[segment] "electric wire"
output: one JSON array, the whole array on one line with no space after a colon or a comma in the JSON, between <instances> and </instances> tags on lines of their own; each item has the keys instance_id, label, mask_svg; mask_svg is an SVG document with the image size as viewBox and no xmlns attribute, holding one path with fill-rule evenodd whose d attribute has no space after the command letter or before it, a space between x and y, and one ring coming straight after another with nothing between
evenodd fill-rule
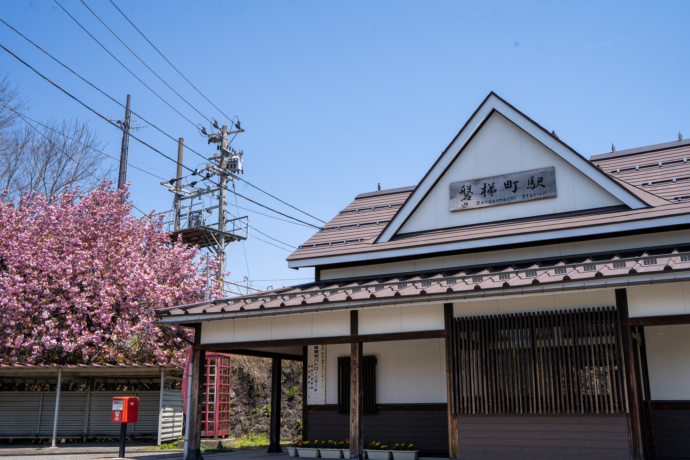
<instances>
[{"instance_id":1,"label":"electric wire","mask_svg":"<svg viewBox=\"0 0 690 460\"><path fill-rule=\"evenodd\" d=\"M30 120L69 139L95 151L96 151L112 158L115 158L99 150L89 146L60 132L41 123L36 121L29 117L18 112L11 107L5 104L2 105L6 108L9 109L13 112L27 124L31 128L44 138L44 139L49 140L39 129L26 119ZM79 163L64 149L60 148L63 154L76 165L79 166ZM150 216L137 207L134 203L130 201L129 204L135 209L143 215L143 217L149 218ZM144 172L151 174L151 173L141 170Z\"/></svg>"},{"instance_id":2,"label":"electric wire","mask_svg":"<svg viewBox=\"0 0 690 460\"><path fill-rule=\"evenodd\" d=\"M174 70L208 102L224 116L230 121L233 121L234 117L230 117L227 115L210 100L190 81L165 57L162 53L143 33L140 29L136 27L133 23L117 5L111 0L109 1L132 26L153 48Z\"/></svg>"},{"instance_id":3,"label":"electric wire","mask_svg":"<svg viewBox=\"0 0 690 460\"><path fill-rule=\"evenodd\" d=\"M244 255L245 263L247 271L247 279L251 279L248 261L245 242L243 239L242 243L242 247ZM239 209L237 197L235 194L235 204L237 209L237 213L239 216ZM235 187L233 181L233 191Z\"/></svg>"},{"instance_id":4,"label":"electric wire","mask_svg":"<svg viewBox=\"0 0 690 460\"><path fill-rule=\"evenodd\" d=\"M120 106L125 108L127 107L84 78L75 71L71 69L20 32L0 18L0 21L34 46L77 77ZM310 223L300 220L252 200L232 190L231 192L257 205L307 226L315 228L320 228ZM131 113L138 117L178 144L178 140L138 113L130 109ZM3 47L5 50L52 84L53 83L7 49ZM205 160L208 159L189 146L183 144L183 146ZM195 172L189 168L184 167L192 172ZM61 90L63 89L56 85L54 85Z\"/></svg>"},{"instance_id":5,"label":"electric wire","mask_svg":"<svg viewBox=\"0 0 690 460\"><path fill-rule=\"evenodd\" d=\"M0 17L1 22L46 55L90 86L121 107L126 109L126 106L105 92L83 77L78 73L49 53L9 24ZM179 141L152 122L148 120L140 114L130 109L130 112L151 126L176 143L180 142ZM249 185L293 208L304 214L324 223L324 221L313 216L283 201L243 179L238 176L232 175L243 181ZM272 211L311 227L318 228L319 227L292 217L274 210L271 208L258 204ZM188 145L182 144L190 151L207 161L207 158ZM241 195L238 196L247 199ZM234 190L232 193L236 193ZM248 210L247 208L242 208Z\"/></svg>"},{"instance_id":6,"label":"electric wire","mask_svg":"<svg viewBox=\"0 0 690 460\"><path fill-rule=\"evenodd\" d=\"M277 197L271 194L252 184L243 178L238 176L234 176L240 180L246 183L250 186L254 188L284 204L318 221L326 224L327 222L320 219L306 212L301 210Z\"/></svg>"},{"instance_id":7,"label":"electric wire","mask_svg":"<svg viewBox=\"0 0 690 460\"><path fill-rule=\"evenodd\" d=\"M22 119L26 124L33 127L27 120L39 125L44 128L50 130L63 137L80 144L114 160L119 162L121 160L114 156L86 144L59 131L24 114L19 113L11 107L3 103L4 108L9 109ZM151 172L141 168L133 164L128 163L129 166L151 176L165 181L166 179Z\"/></svg>"},{"instance_id":8,"label":"electric wire","mask_svg":"<svg viewBox=\"0 0 690 460\"><path fill-rule=\"evenodd\" d=\"M0 44L1 48L56 88L105 121L117 129L124 132L124 129L101 114L67 91L52 81L8 49L4 45ZM270 208L240 194L226 187L226 190L231 192L253 203L277 213L298 221L312 226L318 228L312 224L309 224L291 216L287 216L279 211ZM175 160L136 136L128 132L128 135L160 155L178 165L179 163ZM294 246L269 236L259 230L254 228L258 232L286 246L295 248ZM192 169L181 163L180 166L192 172ZM270 244L264 240L260 240Z\"/></svg>"},{"instance_id":9,"label":"electric wire","mask_svg":"<svg viewBox=\"0 0 690 460\"><path fill-rule=\"evenodd\" d=\"M147 64L109 27L105 23L85 2L84 0L80 0L81 2L106 29L128 50L148 69L163 83L181 99L201 116L205 119L212 124L212 121L202 113L193 105L188 101L173 88L157 73Z\"/></svg>"},{"instance_id":10,"label":"electric wire","mask_svg":"<svg viewBox=\"0 0 690 460\"><path fill-rule=\"evenodd\" d=\"M138 81L170 108L196 128L196 124L176 109L170 104L154 90L145 83L132 71L116 57L99 41L75 18L56 0L52 0L82 29L86 33L105 51L125 69Z\"/></svg>"}]
</instances>

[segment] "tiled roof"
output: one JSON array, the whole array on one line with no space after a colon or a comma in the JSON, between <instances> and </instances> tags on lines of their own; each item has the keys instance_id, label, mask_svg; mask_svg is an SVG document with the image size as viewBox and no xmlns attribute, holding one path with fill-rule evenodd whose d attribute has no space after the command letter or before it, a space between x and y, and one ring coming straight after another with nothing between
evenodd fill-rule
<instances>
[{"instance_id":1,"label":"tiled roof","mask_svg":"<svg viewBox=\"0 0 690 460\"><path fill-rule=\"evenodd\" d=\"M580 229L607 224L615 224L688 214L690 210L690 143L684 141L677 144L665 144L658 149L651 146L652 151L637 148L632 155L621 152L621 156L601 155L593 157L594 164L647 204L645 208L631 210L624 207L592 210L556 215L432 230L417 233L397 235L389 241L376 243L377 238L415 188L411 187L393 193L360 195L346 208L286 259L290 262L346 255L363 254L389 250L431 246L448 243L460 243L498 237L524 235L549 231Z\"/></svg>"},{"instance_id":2,"label":"tiled roof","mask_svg":"<svg viewBox=\"0 0 690 460\"><path fill-rule=\"evenodd\" d=\"M690 142L685 140L676 142L608 154L593 156L592 161L604 171L614 178L670 201L677 201L690 199Z\"/></svg>"},{"instance_id":3,"label":"tiled roof","mask_svg":"<svg viewBox=\"0 0 690 460\"><path fill-rule=\"evenodd\" d=\"M604 278L612 281L668 272L677 273L690 270L690 245L683 247L667 247L644 250L575 256L558 259L526 261L498 265L460 268L375 278L362 278L332 282L318 282L250 295L158 310L157 314L161 319L182 320L189 315L214 315L241 316L246 312L262 312L267 314L304 307L330 309L343 304L356 304L364 305L388 299L401 303L410 302L432 302L446 297L450 294L500 292L506 295L537 285L569 285Z\"/></svg>"}]
</instances>

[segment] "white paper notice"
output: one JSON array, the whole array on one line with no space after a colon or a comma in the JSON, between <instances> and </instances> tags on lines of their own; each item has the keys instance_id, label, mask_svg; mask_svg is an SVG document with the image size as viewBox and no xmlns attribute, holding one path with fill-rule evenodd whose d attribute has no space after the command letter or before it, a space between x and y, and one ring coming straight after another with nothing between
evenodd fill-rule
<instances>
[{"instance_id":1,"label":"white paper notice","mask_svg":"<svg viewBox=\"0 0 690 460\"><path fill-rule=\"evenodd\" d=\"M315 345L308 347L307 400L307 405L322 405L326 404L326 345Z\"/></svg>"}]
</instances>

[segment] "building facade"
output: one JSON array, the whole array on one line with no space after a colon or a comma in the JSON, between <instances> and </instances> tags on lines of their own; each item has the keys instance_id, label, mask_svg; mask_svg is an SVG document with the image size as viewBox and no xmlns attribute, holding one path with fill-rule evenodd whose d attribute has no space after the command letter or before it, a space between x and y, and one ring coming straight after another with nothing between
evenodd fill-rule
<instances>
[{"instance_id":1,"label":"building facade","mask_svg":"<svg viewBox=\"0 0 690 460\"><path fill-rule=\"evenodd\" d=\"M303 360L305 367L304 438L350 440L351 458L359 458L369 442L414 443L423 453L465 459L518 458L690 458L690 445L686 437L690 423L690 271L690 165L690 143L682 141L585 158L492 92L467 122L417 186L362 194L287 258L290 268L315 267L316 279L312 283L246 296L160 310L159 322L197 328L195 352L216 351L273 357L278 376L281 358Z\"/></svg>"}]
</instances>

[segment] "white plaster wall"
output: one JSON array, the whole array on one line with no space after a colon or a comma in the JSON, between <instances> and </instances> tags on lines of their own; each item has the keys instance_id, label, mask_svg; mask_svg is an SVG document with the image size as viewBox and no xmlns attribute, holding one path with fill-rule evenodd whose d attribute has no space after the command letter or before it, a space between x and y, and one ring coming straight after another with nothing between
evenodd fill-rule
<instances>
[{"instance_id":1,"label":"white plaster wall","mask_svg":"<svg viewBox=\"0 0 690 460\"><path fill-rule=\"evenodd\" d=\"M676 283L670 283L654 285L650 285L632 286L628 288L629 317L633 317L682 314L690 313L690 282L678 282Z\"/></svg>"},{"instance_id":2,"label":"white plaster wall","mask_svg":"<svg viewBox=\"0 0 690 460\"><path fill-rule=\"evenodd\" d=\"M202 336L201 343L205 344L214 343L237 342L271 340L316 337L325 337L349 335L349 312L345 311L285 315L270 317L202 322Z\"/></svg>"},{"instance_id":3,"label":"white plaster wall","mask_svg":"<svg viewBox=\"0 0 690 460\"><path fill-rule=\"evenodd\" d=\"M368 343L364 343L364 354L377 356L377 404L428 403L445 403L447 399L445 375L445 349L443 339L417 340ZM337 357L350 355L350 345L327 345L326 350L326 386L327 404L337 404Z\"/></svg>"},{"instance_id":4,"label":"white plaster wall","mask_svg":"<svg viewBox=\"0 0 690 460\"><path fill-rule=\"evenodd\" d=\"M564 244L553 244L536 247L474 253L439 257L425 258L400 262L369 265L328 270L321 270L319 279L326 280L400 273L496 263L502 263L508 261L533 260L537 258L549 258L570 255L613 251L641 247L649 247L676 244L686 244L688 238L687 231L664 232L641 236L632 236L610 239L606 239Z\"/></svg>"},{"instance_id":5,"label":"white plaster wall","mask_svg":"<svg viewBox=\"0 0 690 460\"><path fill-rule=\"evenodd\" d=\"M547 311L579 308L615 306L615 291L611 289L601 289L576 292L571 292L559 294L525 295L521 296L454 302L454 317L502 314L537 311Z\"/></svg>"},{"instance_id":6,"label":"white plaster wall","mask_svg":"<svg viewBox=\"0 0 690 460\"><path fill-rule=\"evenodd\" d=\"M402 227L400 234L425 230L496 221L617 205L621 202L549 149L500 114L494 113L445 173ZM554 198L454 212L449 211L449 183L541 168L555 166L557 190L558 197Z\"/></svg>"},{"instance_id":7,"label":"white plaster wall","mask_svg":"<svg viewBox=\"0 0 690 460\"><path fill-rule=\"evenodd\" d=\"M671 326L644 327L650 383L651 400L690 400L690 325L675 325Z\"/></svg>"},{"instance_id":8,"label":"white plaster wall","mask_svg":"<svg viewBox=\"0 0 690 460\"><path fill-rule=\"evenodd\" d=\"M389 333L435 330L444 329L443 308L442 304L429 304L429 305L394 307L370 308L359 310L358 318L359 322L359 334L364 335L368 334Z\"/></svg>"}]
</instances>

